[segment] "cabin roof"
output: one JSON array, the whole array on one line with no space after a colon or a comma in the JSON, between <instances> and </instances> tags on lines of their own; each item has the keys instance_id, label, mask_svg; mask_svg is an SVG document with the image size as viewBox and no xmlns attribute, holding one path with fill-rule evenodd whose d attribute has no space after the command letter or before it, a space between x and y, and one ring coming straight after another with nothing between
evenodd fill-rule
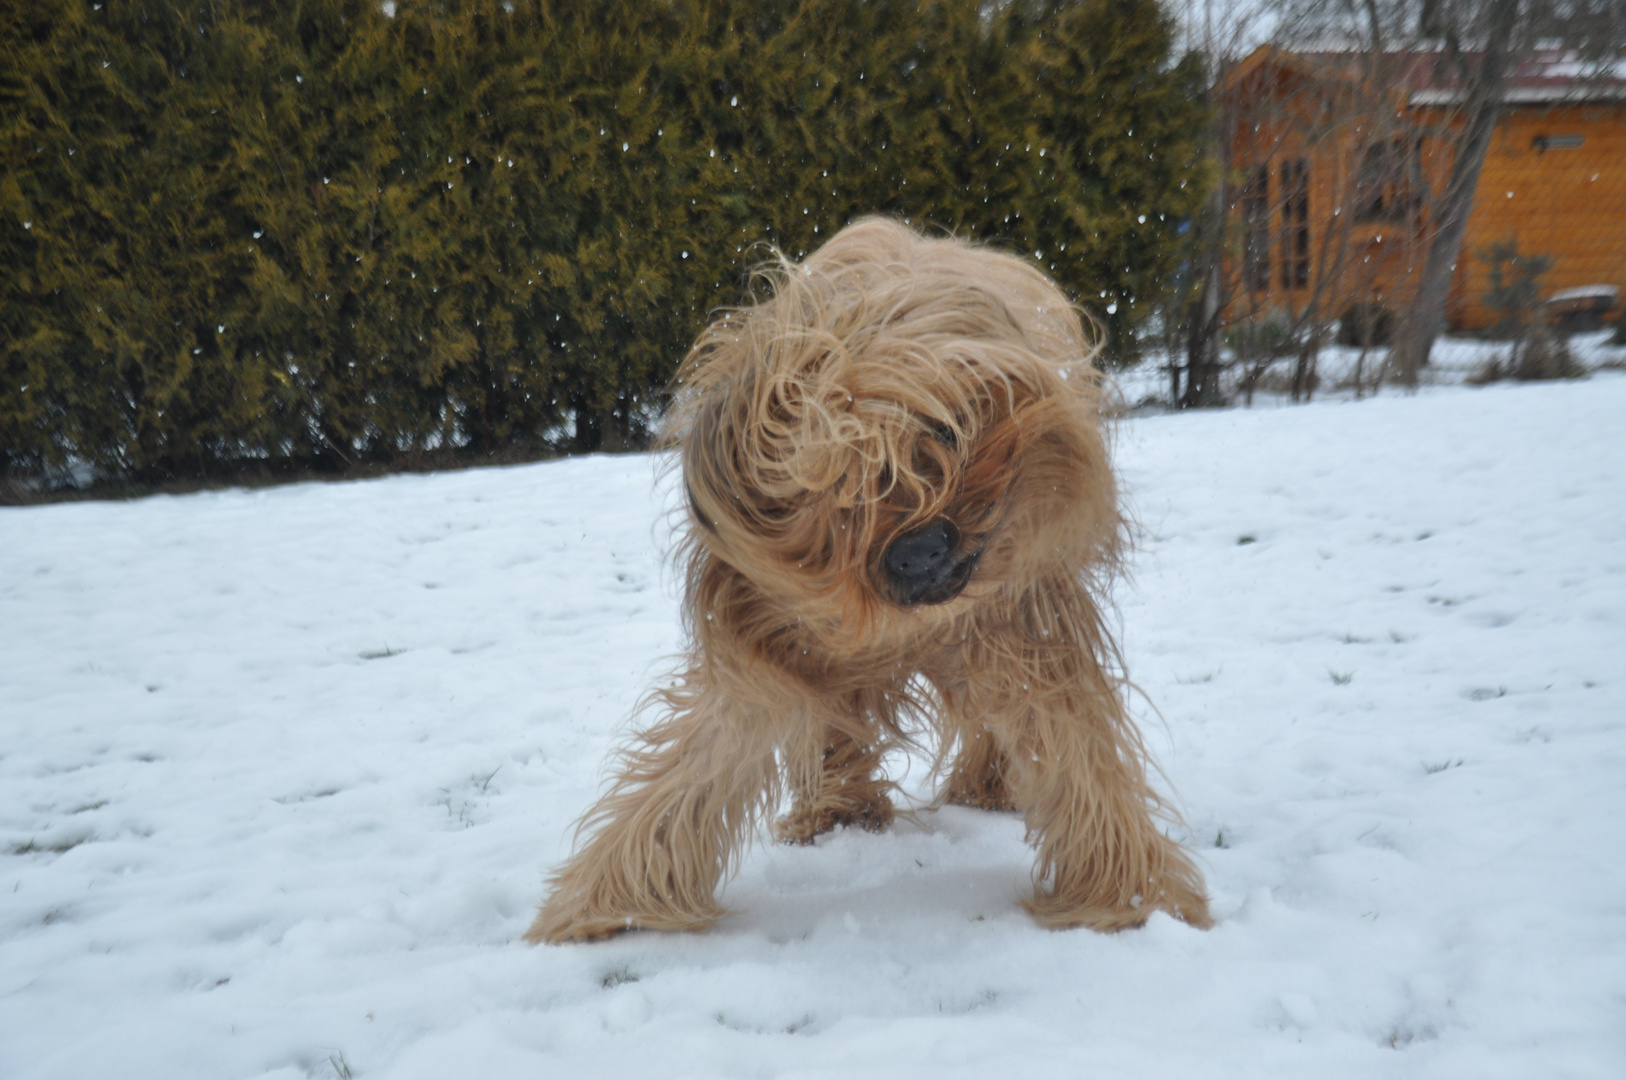
<instances>
[{"instance_id":1,"label":"cabin roof","mask_svg":"<svg viewBox=\"0 0 1626 1080\"><path fill-rule=\"evenodd\" d=\"M1408 103L1415 106L1437 106L1461 103L1464 93L1459 70L1440 49L1393 50L1375 56L1355 49L1291 51L1264 44L1238 63L1227 79L1233 83L1268 68L1289 71L1300 76L1335 82L1354 82L1376 77L1406 93ZM1502 101L1508 105L1601 102L1626 102L1626 61L1599 63L1582 60L1574 50L1551 48L1538 50L1521 58L1506 79ZM1483 53L1467 53L1468 64L1478 63Z\"/></svg>"}]
</instances>

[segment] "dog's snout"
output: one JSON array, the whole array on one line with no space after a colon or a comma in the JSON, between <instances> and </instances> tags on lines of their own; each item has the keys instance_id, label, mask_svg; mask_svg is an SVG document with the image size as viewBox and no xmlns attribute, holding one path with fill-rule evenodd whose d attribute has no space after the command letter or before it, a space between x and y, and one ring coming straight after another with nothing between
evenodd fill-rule
<instances>
[{"instance_id":1,"label":"dog's snout","mask_svg":"<svg viewBox=\"0 0 1626 1080\"><path fill-rule=\"evenodd\" d=\"M936 576L952 553L954 545L952 526L944 520L938 520L898 537L888 548L885 555L888 573L901 582Z\"/></svg>"},{"instance_id":2,"label":"dog's snout","mask_svg":"<svg viewBox=\"0 0 1626 1080\"><path fill-rule=\"evenodd\" d=\"M939 519L897 537L884 552L885 571L895 597L905 605L932 601L952 575L955 565L953 557L959 538L958 531L950 521Z\"/></svg>"}]
</instances>

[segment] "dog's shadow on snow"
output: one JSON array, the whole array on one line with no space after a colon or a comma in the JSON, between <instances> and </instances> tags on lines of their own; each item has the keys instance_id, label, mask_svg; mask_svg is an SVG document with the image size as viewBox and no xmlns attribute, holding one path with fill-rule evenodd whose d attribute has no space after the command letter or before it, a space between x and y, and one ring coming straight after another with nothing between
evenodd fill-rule
<instances>
[{"instance_id":1,"label":"dog's shadow on snow","mask_svg":"<svg viewBox=\"0 0 1626 1080\"><path fill-rule=\"evenodd\" d=\"M869 936L876 927L944 927L1010 918L1026 920L1018 901L1030 892L1033 852L1025 845L1020 817L948 807L900 817L885 833L870 833L851 829L839 830L808 846L765 844L754 849L720 899L730 912L716 930L786 942L829 933Z\"/></svg>"}]
</instances>

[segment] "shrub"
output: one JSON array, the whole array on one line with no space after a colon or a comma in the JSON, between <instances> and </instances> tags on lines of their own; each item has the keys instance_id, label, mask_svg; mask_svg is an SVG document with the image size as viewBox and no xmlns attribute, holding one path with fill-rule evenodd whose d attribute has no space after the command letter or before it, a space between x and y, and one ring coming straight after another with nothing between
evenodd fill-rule
<instances>
[{"instance_id":1,"label":"shrub","mask_svg":"<svg viewBox=\"0 0 1626 1080\"><path fill-rule=\"evenodd\" d=\"M1359 302L1347 309L1340 317L1336 339L1338 344L1350 347L1367 348L1385 347L1391 344L1395 325L1393 313L1383 304L1374 302Z\"/></svg>"},{"instance_id":2,"label":"shrub","mask_svg":"<svg viewBox=\"0 0 1626 1080\"><path fill-rule=\"evenodd\" d=\"M1288 318L1280 314L1272 314L1260 319L1236 323L1226 331L1226 344L1241 360L1278 359L1297 354L1301 346L1301 342Z\"/></svg>"},{"instance_id":3,"label":"shrub","mask_svg":"<svg viewBox=\"0 0 1626 1080\"><path fill-rule=\"evenodd\" d=\"M1575 358L1565 338L1544 323L1539 322L1528 329L1522 341L1516 344L1506 358L1491 358L1470 374L1467 381L1472 385L1483 385L1509 378L1522 381L1533 381L1584 378L1587 371Z\"/></svg>"}]
</instances>

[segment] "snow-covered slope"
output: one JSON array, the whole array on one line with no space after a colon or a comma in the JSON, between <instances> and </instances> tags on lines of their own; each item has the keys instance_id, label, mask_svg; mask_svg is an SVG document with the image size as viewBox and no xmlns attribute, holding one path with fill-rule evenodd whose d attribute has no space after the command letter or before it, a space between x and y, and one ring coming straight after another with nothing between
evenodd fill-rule
<instances>
[{"instance_id":1,"label":"snow-covered slope","mask_svg":"<svg viewBox=\"0 0 1626 1080\"><path fill-rule=\"evenodd\" d=\"M724 896L737 913L707 935L636 934L592 947L530 948L517 941L637 699L680 643L653 458L622 456L444 475L0 511L0 1077L47 1078L817 1076L1614 1077L1626 1072L1626 377L1603 374L1581 384L1436 391L1419 397L1129 420L1118 428L1118 458L1142 533L1134 580L1120 588L1122 629L1148 730L1208 872L1219 926L1203 934L1163 917L1118 936L1040 931L1015 906L1030 867L1018 819L953 809L922 814L885 835L839 834L808 850L758 845Z\"/></svg>"}]
</instances>

